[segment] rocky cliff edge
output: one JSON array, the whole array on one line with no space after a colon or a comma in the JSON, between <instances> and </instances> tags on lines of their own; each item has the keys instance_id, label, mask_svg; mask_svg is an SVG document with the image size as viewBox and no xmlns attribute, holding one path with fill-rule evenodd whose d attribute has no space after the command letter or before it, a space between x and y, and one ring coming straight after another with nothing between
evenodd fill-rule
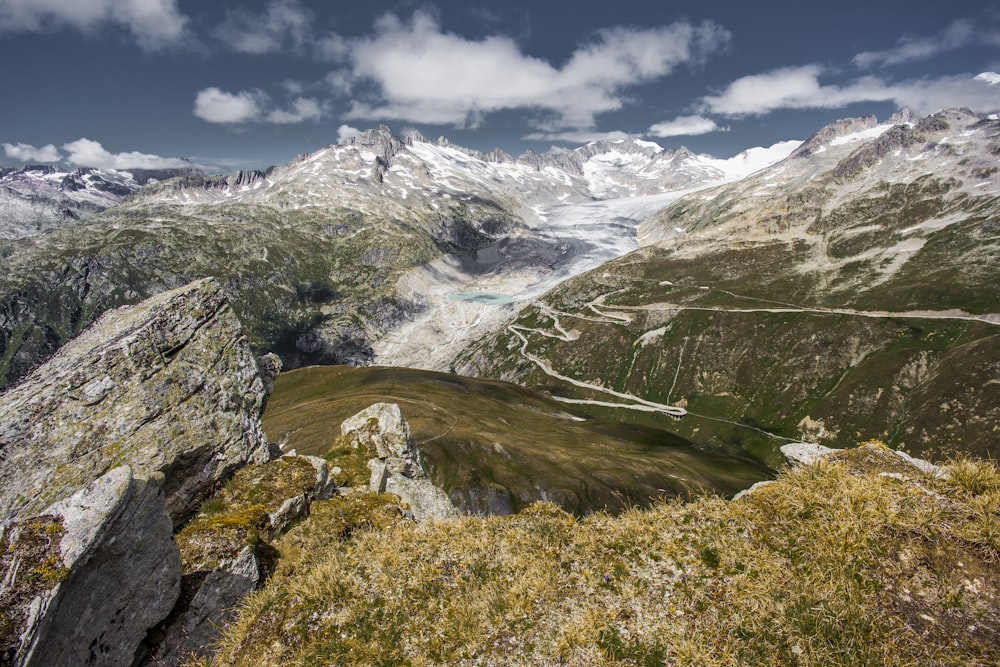
<instances>
[{"instance_id":1,"label":"rocky cliff edge","mask_svg":"<svg viewBox=\"0 0 1000 667\"><path fill-rule=\"evenodd\" d=\"M36 514L55 501L66 498L115 467L128 464L138 477L163 472L167 511L176 527L189 517L217 483L248 462L268 460L266 440L259 421L276 368L271 360L258 363L218 283L210 277L159 295L136 306L108 312L15 387L0 395L0 522Z\"/></svg>"}]
</instances>

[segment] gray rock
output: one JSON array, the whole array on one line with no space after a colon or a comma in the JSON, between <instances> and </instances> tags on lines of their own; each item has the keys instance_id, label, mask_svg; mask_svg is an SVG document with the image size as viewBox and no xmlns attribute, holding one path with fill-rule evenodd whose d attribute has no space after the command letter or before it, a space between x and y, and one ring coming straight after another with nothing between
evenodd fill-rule
<instances>
[{"instance_id":1,"label":"gray rock","mask_svg":"<svg viewBox=\"0 0 1000 667\"><path fill-rule=\"evenodd\" d=\"M36 514L49 504L71 495L116 466L128 465L140 476L163 471L168 512L176 526L191 515L213 486L246 463L269 460L268 446L258 419L267 397L265 384L242 329L215 280L205 279L157 296L135 306L111 311L60 349L54 357L0 397L0 520Z\"/></svg>"},{"instance_id":2,"label":"gray rock","mask_svg":"<svg viewBox=\"0 0 1000 667\"><path fill-rule=\"evenodd\" d=\"M367 463L371 472L369 485L370 490L377 493L386 492L398 495L402 501L408 504L415 520L420 521L430 518L450 518L460 514L446 493L427 478L420 454L414 442L408 425L397 404L377 403L344 421L341 428L343 437L347 437L354 447L362 447L376 456Z\"/></svg>"},{"instance_id":3,"label":"gray rock","mask_svg":"<svg viewBox=\"0 0 1000 667\"><path fill-rule=\"evenodd\" d=\"M269 514L269 519L271 526L271 531L273 535L280 535L292 523L297 520L308 515L311 503L307 494L302 494L286 499L277 510Z\"/></svg>"},{"instance_id":4,"label":"gray rock","mask_svg":"<svg viewBox=\"0 0 1000 667\"><path fill-rule=\"evenodd\" d=\"M837 450L813 443L800 442L798 443L792 443L781 446L780 451L790 466L794 468L801 466L814 464Z\"/></svg>"},{"instance_id":5,"label":"gray rock","mask_svg":"<svg viewBox=\"0 0 1000 667\"><path fill-rule=\"evenodd\" d=\"M408 504L415 520L419 522L428 519L445 519L460 516L459 512L443 489L437 486L424 476L415 479L397 475L391 475L386 478L385 491L399 496L404 502Z\"/></svg>"},{"instance_id":6,"label":"gray rock","mask_svg":"<svg viewBox=\"0 0 1000 667\"><path fill-rule=\"evenodd\" d=\"M0 594L15 601L6 611L20 620L18 645L4 656L18 666L87 665L129 665L146 632L168 614L180 591L181 559L165 508L162 473L145 478L133 477L132 470L125 466L113 469L71 497L50 506L43 515L15 523L5 532L5 563L8 567ZM25 597L27 581L40 576L54 580L54 586ZM47 554L30 548L44 534L54 538ZM53 549L55 536L60 536L57 550Z\"/></svg>"},{"instance_id":7,"label":"gray rock","mask_svg":"<svg viewBox=\"0 0 1000 667\"><path fill-rule=\"evenodd\" d=\"M774 480L763 480L754 484L748 488L740 491L733 496L732 500L736 501L744 497L752 494L759 489L763 487L774 483Z\"/></svg>"},{"instance_id":8,"label":"gray rock","mask_svg":"<svg viewBox=\"0 0 1000 667\"><path fill-rule=\"evenodd\" d=\"M302 458L308 461L316 470L317 477L315 486L313 490L312 500L327 500L337 493L337 485L331 474L338 474L342 471L338 468L330 469L327 461L319 457L311 456L303 456Z\"/></svg>"},{"instance_id":9,"label":"gray rock","mask_svg":"<svg viewBox=\"0 0 1000 667\"><path fill-rule=\"evenodd\" d=\"M941 467L934 464L928 461L914 457L902 451L897 450L893 450L896 455L906 462L914 466L924 473L937 477L943 476L944 472Z\"/></svg>"},{"instance_id":10,"label":"gray rock","mask_svg":"<svg viewBox=\"0 0 1000 667\"><path fill-rule=\"evenodd\" d=\"M385 461L377 458L373 458L368 461L368 466L371 472L369 486L370 490L376 493L385 493L388 477L388 470Z\"/></svg>"},{"instance_id":11,"label":"gray rock","mask_svg":"<svg viewBox=\"0 0 1000 667\"><path fill-rule=\"evenodd\" d=\"M186 612L179 621L170 626L152 664L174 665L181 664L190 656L205 657L211 654L210 646L219 636L223 627L234 620L237 614L236 605L260 585L262 574L258 560L250 548L246 547L234 559L222 561L219 568L209 573L193 598Z\"/></svg>"},{"instance_id":12,"label":"gray rock","mask_svg":"<svg viewBox=\"0 0 1000 667\"><path fill-rule=\"evenodd\" d=\"M420 454L413 442L409 427L397 404L376 403L344 421L341 426L342 434L351 439L352 445L365 447L373 451L376 457L383 459L394 457L411 460L421 468Z\"/></svg>"},{"instance_id":13,"label":"gray rock","mask_svg":"<svg viewBox=\"0 0 1000 667\"><path fill-rule=\"evenodd\" d=\"M779 448L786 460L793 468L805 465L811 465L843 450L833 449L811 443L792 443ZM857 448L861 450L868 449L886 454L891 462L893 456L897 458L899 463L907 464L926 474L940 476L944 473L940 467L922 459L915 458L904 452L887 448L883 445L876 445L868 443L863 443Z\"/></svg>"}]
</instances>

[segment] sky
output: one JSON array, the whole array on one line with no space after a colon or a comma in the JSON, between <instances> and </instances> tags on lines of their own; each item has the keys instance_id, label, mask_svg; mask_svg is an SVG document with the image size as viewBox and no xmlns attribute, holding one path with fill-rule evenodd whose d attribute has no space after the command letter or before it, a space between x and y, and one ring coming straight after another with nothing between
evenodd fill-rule
<instances>
[{"instance_id":1,"label":"sky","mask_svg":"<svg viewBox=\"0 0 1000 667\"><path fill-rule=\"evenodd\" d=\"M251 0L0 0L0 166L44 163L122 169L195 165L222 172L281 164L384 122L400 135L412 130L484 152L498 147L510 153L575 147L592 140L634 137L721 157L785 140L803 139L835 119L875 113L882 121L904 105L921 115L960 105L981 113L1000 112L1000 0L931 2L851 0L828 2L680 0L393 1Z\"/></svg>"}]
</instances>

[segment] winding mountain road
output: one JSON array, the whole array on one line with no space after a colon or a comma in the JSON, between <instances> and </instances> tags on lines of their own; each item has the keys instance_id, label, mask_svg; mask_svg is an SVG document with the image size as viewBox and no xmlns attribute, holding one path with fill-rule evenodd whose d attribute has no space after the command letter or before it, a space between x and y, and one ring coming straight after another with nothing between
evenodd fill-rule
<instances>
[{"instance_id":1,"label":"winding mountain road","mask_svg":"<svg viewBox=\"0 0 1000 667\"><path fill-rule=\"evenodd\" d=\"M680 407L647 400L634 395L610 389L602 385L569 377L559 372L547 361L527 351L529 333L568 342L576 341L579 334L565 328L560 318L568 318L613 325L628 325L632 319L623 313L611 311L703 311L728 313L797 313L890 319L919 319L972 321L1000 327L1000 314L975 315L959 310L937 311L867 311L845 308L829 308L802 306L781 303L765 307L742 308L721 306L697 306L669 303L659 303L631 306L606 303L609 297L625 290L617 289L595 297L580 309L596 313L598 317L559 310L542 302L534 302L534 306L551 319L556 332L510 324L506 329L521 341L520 353L523 358L533 363L546 375L574 386L628 401L624 403L589 399L553 398L565 403L627 409L648 412L659 412L678 419L688 415L725 422L762 433L781 440L792 440L741 423L691 413ZM745 296L708 286L699 286L698 289L723 293L735 298L766 303L776 303L753 297Z\"/></svg>"}]
</instances>

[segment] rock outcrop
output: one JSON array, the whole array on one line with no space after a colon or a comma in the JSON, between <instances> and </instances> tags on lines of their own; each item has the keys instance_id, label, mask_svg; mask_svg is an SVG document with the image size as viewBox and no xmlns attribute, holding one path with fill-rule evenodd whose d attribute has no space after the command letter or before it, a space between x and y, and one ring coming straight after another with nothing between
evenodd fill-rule
<instances>
[{"instance_id":1,"label":"rock outcrop","mask_svg":"<svg viewBox=\"0 0 1000 667\"><path fill-rule=\"evenodd\" d=\"M914 457L902 451L891 449L880 441L874 440L859 444L856 450L849 449L845 450L830 448L813 443L790 443L779 448L789 465L793 468L815 464L825 460L836 461L849 456L855 463L861 459L872 469L878 469L890 474L915 474L919 473L935 476L944 474L942 468L928 461Z\"/></svg>"},{"instance_id":2,"label":"rock outcrop","mask_svg":"<svg viewBox=\"0 0 1000 667\"><path fill-rule=\"evenodd\" d=\"M397 495L409 506L415 520L420 521L430 518L446 518L458 516L459 512L445 492L428 479L420 454L413 440L409 427L397 404L377 403L344 421L341 427L342 437L346 437L354 448L362 448L375 456L367 463L371 471L370 490L377 493L389 492Z\"/></svg>"},{"instance_id":3,"label":"rock outcrop","mask_svg":"<svg viewBox=\"0 0 1000 667\"><path fill-rule=\"evenodd\" d=\"M113 468L128 464L139 477L163 472L167 511L176 527L185 521L215 486L246 463L267 461L270 453L258 418L266 400L266 387L241 327L215 279L203 279L130 307L110 311L12 389L0 396L0 521L29 516L84 487Z\"/></svg>"},{"instance_id":4,"label":"rock outcrop","mask_svg":"<svg viewBox=\"0 0 1000 667\"><path fill-rule=\"evenodd\" d=\"M134 477L131 468L124 466L111 470L77 493L50 506L43 514L7 525L0 546L0 610L0 663L44 667L55 665L129 665L147 630L165 617L173 606L181 586L181 558L165 508L162 473L154 473L147 478Z\"/></svg>"},{"instance_id":5,"label":"rock outcrop","mask_svg":"<svg viewBox=\"0 0 1000 667\"><path fill-rule=\"evenodd\" d=\"M284 456L279 459L241 469L219 494L212 499L214 509L202 512L178 534L183 564L182 593L169 618L151 633L135 664L175 665L192 656L208 657L213 643L226 625L235 619L237 606L245 597L265 583L274 566L275 549L268 544L294 523L308 516L313 501L329 499L338 490L324 459L308 456Z\"/></svg>"}]
</instances>

